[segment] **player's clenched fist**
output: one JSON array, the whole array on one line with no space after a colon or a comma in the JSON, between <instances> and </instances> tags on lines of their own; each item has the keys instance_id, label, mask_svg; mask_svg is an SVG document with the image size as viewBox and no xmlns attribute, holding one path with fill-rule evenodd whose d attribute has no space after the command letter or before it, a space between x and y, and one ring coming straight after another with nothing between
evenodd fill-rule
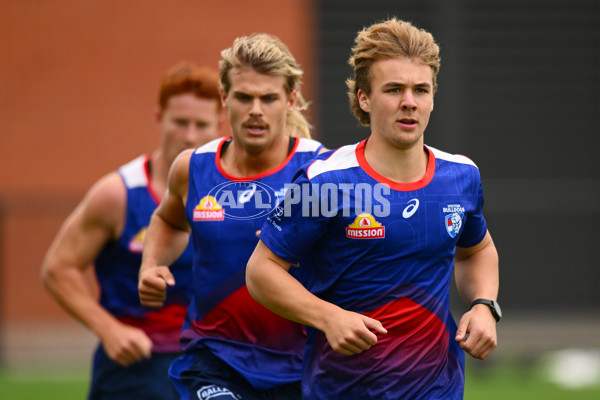
<instances>
[{"instance_id":1,"label":"player's clenched fist","mask_svg":"<svg viewBox=\"0 0 600 400\"><path fill-rule=\"evenodd\" d=\"M348 355L359 354L375 345L378 341L376 333L381 334L386 334L387 330L382 326L381 322L358 313L350 312L344 310L340 310L327 319L327 323L324 328L324 332L329 343L333 350L341 354Z\"/></svg>"},{"instance_id":2,"label":"player's clenched fist","mask_svg":"<svg viewBox=\"0 0 600 400\"><path fill-rule=\"evenodd\" d=\"M157 308L162 307L166 299L167 289L168 286L174 286L175 282L174 278L168 267L157 267L153 268L142 270L140 274L138 288L141 304L147 307L152 307Z\"/></svg>"}]
</instances>

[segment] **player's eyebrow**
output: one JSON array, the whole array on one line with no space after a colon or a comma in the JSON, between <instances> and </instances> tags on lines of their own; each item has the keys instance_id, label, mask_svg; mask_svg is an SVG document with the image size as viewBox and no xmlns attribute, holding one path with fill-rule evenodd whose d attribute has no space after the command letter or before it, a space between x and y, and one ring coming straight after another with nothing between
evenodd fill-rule
<instances>
[{"instance_id":1,"label":"player's eyebrow","mask_svg":"<svg viewBox=\"0 0 600 400\"><path fill-rule=\"evenodd\" d=\"M409 86L406 84L401 82L397 82L391 81L393 82L388 82L381 87L384 89L399 87L404 87ZM423 83L418 83L413 86L415 87L422 88L431 89L431 85L430 84L426 82L421 82Z\"/></svg>"}]
</instances>

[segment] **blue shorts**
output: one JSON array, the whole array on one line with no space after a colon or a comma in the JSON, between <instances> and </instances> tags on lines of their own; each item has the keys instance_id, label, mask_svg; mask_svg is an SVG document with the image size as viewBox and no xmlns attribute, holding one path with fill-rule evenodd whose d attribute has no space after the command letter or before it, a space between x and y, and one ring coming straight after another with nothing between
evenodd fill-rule
<instances>
[{"instance_id":1,"label":"blue shorts","mask_svg":"<svg viewBox=\"0 0 600 400\"><path fill-rule=\"evenodd\" d=\"M90 390L88 400L130 400L134 399L155 400L175 400L179 398L168 377L168 371L170 364L182 353L173 353L161 354L153 353L151 359L146 359L126 367L121 366L109 358L100 344L94 355Z\"/></svg>"},{"instance_id":2,"label":"blue shorts","mask_svg":"<svg viewBox=\"0 0 600 400\"><path fill-rule=\"evenodd\" d=\"M172 364L169 370L169 375L173 384L179 393L181 400L207 400L211 399L218 400L301 400L301 386L299 381L267 389L258 389L252 386L244 377L222 360L214 355L207 349L200 349L177 358Z\"/></svg>"}]
</instances>

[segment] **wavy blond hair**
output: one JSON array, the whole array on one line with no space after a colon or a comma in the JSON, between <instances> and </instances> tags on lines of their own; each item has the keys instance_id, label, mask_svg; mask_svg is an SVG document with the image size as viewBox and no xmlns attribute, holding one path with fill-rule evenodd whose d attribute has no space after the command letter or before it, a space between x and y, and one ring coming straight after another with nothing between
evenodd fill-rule
<instances>
[{"instance_id":1,"label":"wavy blond hair","mask_svg":"<svg viewBox=\"0 0 600 400\"><path fill-rule=\"evenodd\" d=\"M308 109L308 104L302 96L300 90L303 72L299 65L285 44L276 37L265 33L255 33L250 35L236 38L230 48L224 49L221 53L222 58L219 63L221 85L227 94L230 89L229 72L234 68L249 67L262 74L277 76L282 76L286 78L285 91L289 95L296 90L296 104L286 121L286 132L289 136L310 138L310 125L301 111Z\"/></svg>"},{"instance_id":2,"label":"wavy blond hair","mask_svg":"<svg viewBox=\"0 0 600 400\"><path fill-rule=\"evenodd\" d=\"M357 93L359 89L370 96L371 90L371 84L370 69L374 62L378 60L401 57L418 60L432 69L433 75L433 91L437 91L437 74L439 70L441 61L439 54L439 48L430 32L417 28L409 22L393 18L386 21L372 25L359 32L355 40L355 45L352 49L352 55L348 61L354 70L354 78L346 81L351 110L362 125L366 126L370 125L370 114L361 109Z\"/></svg>"}]
</instances>

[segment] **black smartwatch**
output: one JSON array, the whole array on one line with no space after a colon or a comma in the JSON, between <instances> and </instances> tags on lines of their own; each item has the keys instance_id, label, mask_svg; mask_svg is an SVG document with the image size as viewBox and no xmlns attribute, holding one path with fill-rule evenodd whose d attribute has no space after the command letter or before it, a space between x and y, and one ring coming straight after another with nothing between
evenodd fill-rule
<instances>
[{"instance_id":1,"label":"black smartwatch","mask_svg":"<svg viewBox=\"0 0 600 400\"><path fill-rule=\"evenodd\" d=\"M475 305L479 304L483 304L487 305L490 309L493 316L497 322L502 318L502 312L498 302L492 300L484 299L480 299L482 298L474 300L471 304L471 308Z\"/></svg>"}]
</instances>

